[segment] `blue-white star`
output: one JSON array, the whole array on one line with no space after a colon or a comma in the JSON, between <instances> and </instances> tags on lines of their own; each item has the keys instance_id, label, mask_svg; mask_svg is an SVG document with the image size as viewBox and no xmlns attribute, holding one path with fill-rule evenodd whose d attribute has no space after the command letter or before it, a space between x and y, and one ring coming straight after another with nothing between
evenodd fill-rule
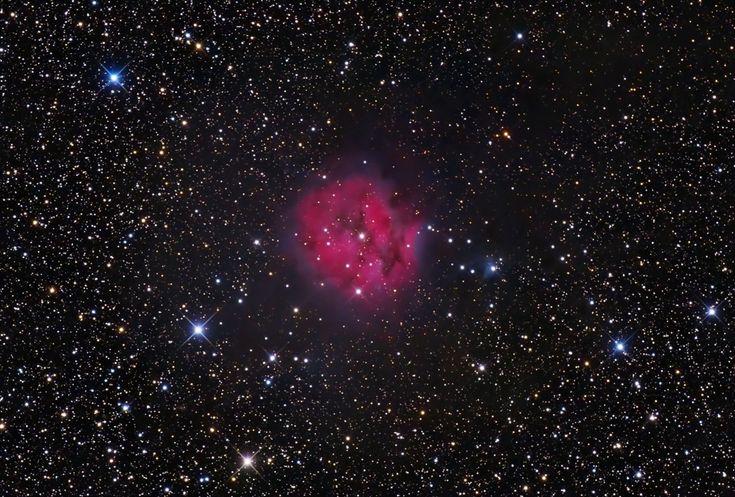
<instances>
[{"instance_id":1,"label":"blue-white star","mask_svg":"<svg viewBox=\"0 0 735 497\"><path fill-rule=\"evenodd\" d=\"M118 70L109 69L103 65L102 68L104 69L107 81L103 87L109 87L107 86L125 88L123 84L123 73L127 66L127 64Z\"/></svg>"},{"instance_id":2,"label":"blue-white star","mask_svg":"<svg viewBox=\"0 0 735 497\"><path fill-rule=\"evenodd\" d=\"M181 346L185 345L188 342L195 336L199 336L205 339L209 343L213 345L211 341L205 336L206 326L210 321L216 314L216 312L213 314L203 322L195 322L191 321L188 317L184 316L186 320L191 326L192 332L188 338L183 342Z\"/></svg>"},{"instance_id":3,"label":"blue-white star","mask_svg":"<svg viewBox=\"0 0 735 497\"><path fill-rule=\"evenodd\" d=\"M724 301L722 301L717 304L709 305L705 305L705 314L702 320L715 319L720 321L720 317L718 314L719 309L723 305Z\"/></svg>"}]
</instances>

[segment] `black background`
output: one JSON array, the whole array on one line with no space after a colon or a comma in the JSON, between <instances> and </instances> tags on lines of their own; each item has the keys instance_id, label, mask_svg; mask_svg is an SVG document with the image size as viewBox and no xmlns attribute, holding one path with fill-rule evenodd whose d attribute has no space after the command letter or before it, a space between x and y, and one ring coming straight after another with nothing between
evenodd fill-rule
<instances>
[{"instance_id":1,"label":"black background","mask_svg":"<svg viewBox=\"0 0 735 497\"><path fill-rule=\"evenodd\" d=\"M54 2L0 7L0 70L3 228L0 342L0 494L5 495L570 495L730 495L733 484L733 329L728 315L733 285L733 14L731 5L535 2L531 5L478 2L447 3L335 2L297 6L270 3ZM341 300L309 279L291 248L292 209L303 192L332 178L364 172L382 178L413 203L431 229L422 233L421 270L398 300L372 307ZM201 322L213 314L202 340L186 320ZM254 454L254 466L241 468L243 456ZM120 72L120 87L105 71Z\"/></svg>"}]
</instances>

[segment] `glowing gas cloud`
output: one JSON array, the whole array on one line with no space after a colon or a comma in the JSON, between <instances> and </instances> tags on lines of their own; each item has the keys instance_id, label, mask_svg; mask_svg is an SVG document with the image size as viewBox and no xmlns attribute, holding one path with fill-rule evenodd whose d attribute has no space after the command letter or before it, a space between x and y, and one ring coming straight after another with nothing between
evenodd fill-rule
<instances>
[{"instance_id":1,"label":"glowing gas cloud","mask_svg":"<svg viewBox=\"0 0 735 497\"><path fill-rule=\"evenodd\" d=\"M411 282L417 268L416 239L420 222L408 203L404 201L381 180L367 176L354 176L343 180L336 181L310 191L299 201L296 209L298 246L306 263L311 265L318 279L348 295L363 299L372 299L394 294Z\"/></svg>"}]
</instances>

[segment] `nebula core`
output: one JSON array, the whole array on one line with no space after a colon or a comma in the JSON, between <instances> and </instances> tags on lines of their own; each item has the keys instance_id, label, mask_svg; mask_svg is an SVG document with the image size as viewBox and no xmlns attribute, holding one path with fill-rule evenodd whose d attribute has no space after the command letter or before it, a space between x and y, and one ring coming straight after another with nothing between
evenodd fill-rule
<instances>
[{"instance_id":1,"label":"nebula core","mask_svg":"<svg viewBox=\"0 0 735 497\"><path fill-rule=\"evenodd\" d=\"M416 242L420 222L410 205L396 194L392 194L384 181L367 176L354 176L347 179L335 181L310 191L298 202L296 214L297 218L299 247L320 281L336 288L348 296L369 299L396 294L400 289L411 283L417 267Z\"/></svg>"}]
</instances>

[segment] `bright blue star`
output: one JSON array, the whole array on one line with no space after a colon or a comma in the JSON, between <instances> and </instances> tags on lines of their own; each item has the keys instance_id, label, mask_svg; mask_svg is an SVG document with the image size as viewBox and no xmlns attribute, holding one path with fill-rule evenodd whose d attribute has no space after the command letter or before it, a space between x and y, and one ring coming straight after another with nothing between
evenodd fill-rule
<instances>
[{"instance_id":1,"label":"bright blue star","mask_svg":"<svg viewBox=\"0 0 735 497\"><path fill-rule=\"evenodd\" d=\"M203 322L195 322L191 321L188 317L184 316L185 320L191 325L191 329L192 331L189 337L183 342L181 346L182 346L188 342L196 336L203 337L208 343L212 344L210 340L205 336L206 326L214 316L216 312Z\"/></svg>"},{"instance_id":2,"label":"bright blue star","mask_svg":"<svg viewBox=\"0 0 735 497\"><path fill-rule=\"evenodd\" d=\"M122 71L113 71L106 68L105 67L105 71L107 75L108 85L118 86L122 86Z\"/></svg>"},{"instance_id":3,"label":"bright blue star","mask_svg":"<svg viewBox=\"0 0 735 497\"><path fill-rule=\"evenodd\" d=\"M105 72L107 80L105 86L113 86L120 87L124 89L123 80L123 73L127 66L127 64L118 70L109 69L103 65L102 67Z\"/></svg>"},{"instance_id":4,"label":"bright blue star","mask_svg":"<svg viewBox=\"0 0 735 497\"><path fill-rule=\"evenodd\" d=\"M717 304L709 305L705 305L705 314L702 320L717 319L715 320L721 321L720 317L718 312L721 306L723 305L724 301L722 301Z\"/></svg>"},{"instance_id":5,"label":"bright blue star","mask_svg":"<svg viewBox=\"0 0 735 497\"><path fill-rule=\"evenodd\" d=\"M628 342L632 339L634 335L632 335L629 337L615 340L613 343L613 354L623 354L627 355L627 348Z\"/></svg>"},{"instance_id":6,"label":"bright blue star","mask_svg":"<svg viewBox=\"0 0 735 497\"><path fill-rule=\"evenodd\" d=\"M485 279L490 278L496 275L499 269L497 264L493 261L489 261L485 263L484 268L483 275Z\"/></svg>"}]
</instances>

